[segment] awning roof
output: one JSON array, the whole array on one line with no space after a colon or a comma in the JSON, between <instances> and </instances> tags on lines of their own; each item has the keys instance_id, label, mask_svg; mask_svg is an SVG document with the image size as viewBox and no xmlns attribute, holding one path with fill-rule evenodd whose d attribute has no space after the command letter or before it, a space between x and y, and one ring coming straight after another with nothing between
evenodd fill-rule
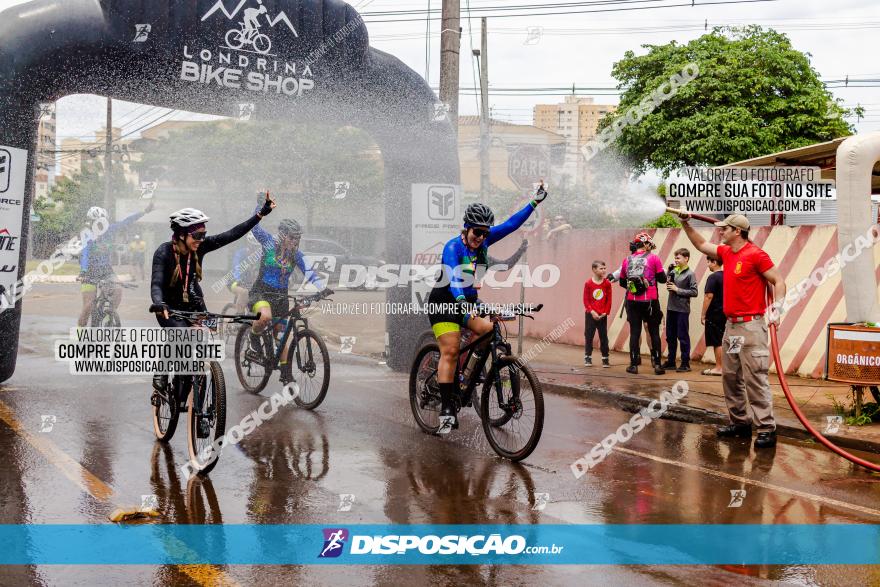
<instances>
[{"instance_id":1,"label":"awning roof","mask_svg":"<svg viewBox=\"0 0 880 587\"><path fill-rule=\"evenodd\" d=\"M725 166L736 167L779 166L816 166L822 168L822 179L836 179L836 152L840 144L849 137L841 137L834 140L788 150L728 164ZM874 166L872 182L872 194L880 194L880 161Z\"/></svg>"}]
</instances>

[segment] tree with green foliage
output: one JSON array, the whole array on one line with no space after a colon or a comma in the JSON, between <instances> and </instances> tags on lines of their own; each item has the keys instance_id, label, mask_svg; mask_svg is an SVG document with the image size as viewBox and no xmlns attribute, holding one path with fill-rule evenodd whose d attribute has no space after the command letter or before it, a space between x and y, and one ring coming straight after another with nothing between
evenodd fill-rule
<instances>
[{"instance_id":1,"label":"tree with green foliage","mask_svg":"<svg viewBox=\"0 0 880 587\"><path fill-rule=\"evenodd\" d=\"M221 197L235 197L265 189L280 193L291 193L302 199L307 211L306 226L311 227L311 217L315 207L333 199L336 182L345 181L351 183L346 199L367 201L367 197L382 194L383 180L381 159L371 137L362 130L350 127L330 127L316 123L296 126L274 122L245 122L220 121L197 125L171 133L167 138L142 144L143 160L133 165L145 180L158 179L161 184L214 190Z\"/></svg>"},{"instance_id":2,"label":"tree with green foliage","mask_svg":"<svg viewBox=\"0 0 880 587\"><path fill-rule=\"evenodd\" d=\"M854 129L843 119L860 111L843 109L822 83L807 54L795 49L786 35L756 26L742 28L720 27L684 45L674 41L663 45L643 45L649 52L639 56L629 50L611 71L623 93L618 110L602 119L599 130L612 126L691 62L698 64L699 74L637 123L625 126L612 147L631 161L635 174L641 174L652 167L666 174L676 168L689 165L719 165L830 140L851 134Z\"/></svg>"}]
</instances>

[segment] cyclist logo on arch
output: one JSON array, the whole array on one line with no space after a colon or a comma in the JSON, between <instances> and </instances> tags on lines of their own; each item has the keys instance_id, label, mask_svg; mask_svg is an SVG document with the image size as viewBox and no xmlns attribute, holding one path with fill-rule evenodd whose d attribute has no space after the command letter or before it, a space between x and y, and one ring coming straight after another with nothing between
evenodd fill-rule
<instances>
[{"instance_id":1,"label":"cyclist logo on arch","mask_svg":"<svg viewBox=\"0 0 880 587\"><path fill-rule=\"evenodd\" d=\"M270 38L266 35L259 32L261 25L259 21L259 16L268 14L268 11L262 0L257 0L258 8L254 7L249 7L243 11L243 19L240 23L241 29L232 29L227 32L225 39L228 46L235 50L240 50L250 45L256 53L263 54L269 54L272 44Z\"/></svg>"}]
</instances>

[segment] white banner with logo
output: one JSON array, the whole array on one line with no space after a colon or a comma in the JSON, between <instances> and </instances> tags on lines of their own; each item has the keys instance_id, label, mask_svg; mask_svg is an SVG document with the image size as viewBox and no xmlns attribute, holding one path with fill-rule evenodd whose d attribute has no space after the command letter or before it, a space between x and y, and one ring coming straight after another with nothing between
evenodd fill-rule
<instances>
[{"instance_id":1,"label":"white banner with logo","mask_svg":"<svg viewBox=\"0 0 880 587\"><path fill-rule=\"evenodd\" d=\"M430 268L440 266L443 249L447 241L460 233L462 224L460 211L461 189L459 185L439 184L412 184L412 263L414 267L421 267L420 275L433 277L435 271ZM427 282L423 279L415 279L412 283L412 304L417 305L425 304L433 282Z\"/></svg>"},{"instance_id":2,"label":"white banner with logo","mask_svg":"<svg viewBox=\"0 0 880 587\"><path fill-rule=\"evenodd\" d=\"M0 285L7 296L17 280L19 257L21 242L21 232L27 170L28 151L0 145Z\"/></svg>"}]
</instances>

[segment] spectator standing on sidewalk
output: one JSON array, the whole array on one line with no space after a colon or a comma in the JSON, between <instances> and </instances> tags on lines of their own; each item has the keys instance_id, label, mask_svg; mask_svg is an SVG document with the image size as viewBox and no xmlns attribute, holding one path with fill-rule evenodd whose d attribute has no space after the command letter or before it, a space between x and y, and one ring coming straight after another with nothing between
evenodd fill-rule
<instances>
[{"instance_id":1,"label":"spectator standing on sidewalk","mask_svg":"<svg viewBox=\"0 0 880 587\"><path fill-rule=\"evenodd\" d=\"M702 371L702 375L722 375L722 344L726 320L723 309L723 266L720 259L710 255L707 259L708 267L711 273L707 280L704 292L704 300L701 313L701 322L705 327L706 344L713 349L716 365L714 369L706 369Z\"/></svg>"},{"instance_id":2,"label":"spectator standing on sidewalk","mask_svg":"<svg viewBox=\"0 0 880 587\"><path fill-rule=\"evenodd\" d=\"M767 307L766 296L768 284L773 286L775 299L782 300L786 294L786 286L781 275L766 252L748 240L750 224L744 215L730 215L723 221L714 224L721 228L721 245L711 244L692 227L685 216L682 222L686 234L696 248L708 256L718 257L726 267L723 279L723 309L727 319L722 345L723 351L722 381L725 399L729 412L730 424L717 429L718 437L732 437L751 438L752 424L757 428L758 433L754 444L757 449L776 445L776 427L768 378L769 361L768 328L764 315ZM774 321L778 320L778 314L769 318Z\"/></svg>"},{"instance_id":3,"label":"spectator standing on sidewalk","mask_svg":"<svg viewBox=\"0 0 880 587\"><path fill-rule=\"evenodd\" d=\"M679 248L674 254L675 264L669 267L666 286L669 293L667 305L666 320L666 335L668 354L668 359L662 367L680 372L690 372L690 343L689 328L690 300L698 295L698 287L695 275L688 267L690 252L687 248ZM676 368L676 352L679 345L681 352L681 365Z\"/></svg>"},{"instance_id":4,"label":"spectator standing on sidewalk","mask_svg":"<svg viewBox=\"0 0 880 587\"><path fill-rule=\"evenodd\" d=\"M638 365L640 361L640 340L643 322L646 323L650 342L652 362L655 374L662 375L665 371L662 366L660 354L661 344L659 331L663 316L659 301L657 284L667 282L660 257L651 252L655 246L649 234L643 232L635 236L630 249L634 252L622 262L619 278L620 285L627 290L626 299L626 309L630 332L630 366L625 370L632 374L638 373Z\"/></svg>"},{"instance_id":5,"label":"spectator standing on sidewalk","mask_svg":"<svg viewBox=\"0 0 880 587\"><path fill-rule=\"evenodd\" d=\"M609 345L607 329L612 302L612 290L611 283L607 278L607 268L605 262L600 260L595 260L592 264L592 276L585 282L583 299L585 310L585 349L584 364L588 367L592 366L593 338L598 331L603 367L610 367L609 354Z\"/></svg>"}]
</instances>

